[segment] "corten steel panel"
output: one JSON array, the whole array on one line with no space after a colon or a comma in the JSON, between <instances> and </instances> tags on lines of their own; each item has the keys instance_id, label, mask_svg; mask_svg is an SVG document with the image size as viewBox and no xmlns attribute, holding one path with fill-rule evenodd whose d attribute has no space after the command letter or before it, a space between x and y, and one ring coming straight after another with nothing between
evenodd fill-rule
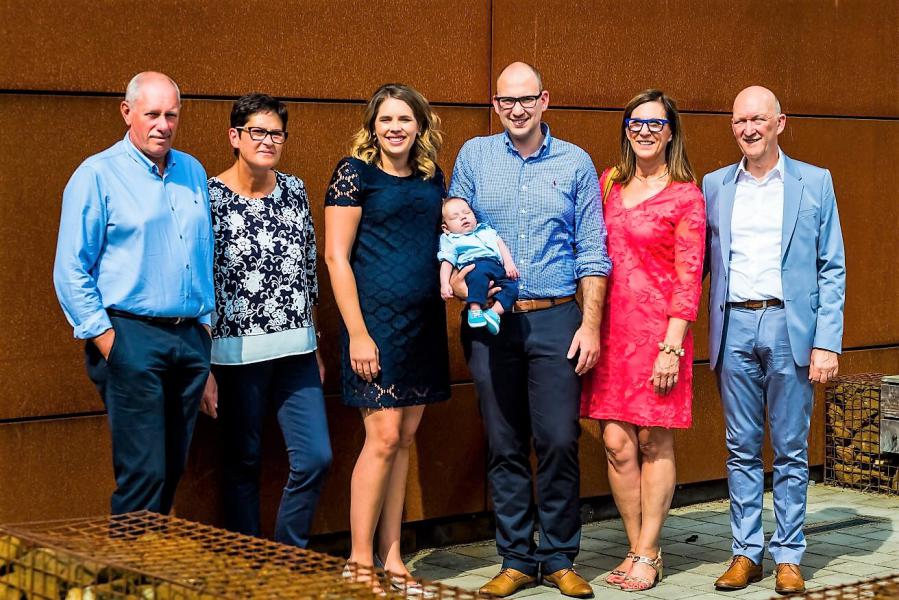
<instances>
[{"instance_id":1,"label":"corten steel panel","mask_svg":"<svg viewBox=\"0 0 899 600\"><path fill-rule=\"evenodd\" d=\"M899 136L899 121L803 118L788 118L786 129L780 140L784 152L791 157L830 169L833 177L847 255L847 297L843 346L848 348L899 343L899 313L895 309L896 283L888 274L899 271L899 237L890 234L890 224L899 222L899 206L886 191L896 188L889 176L892 164L899 160L899 150L889 141ZM611 165L618 153L620 112L575 110L547 111L545 117L553 135L577 144L590 154L599 172ZM682 118L689 156L698 177L739 160L740 154L732 135L728 116L686 114ZM708 285L706 281L694 333L697 360L708 359L707 301Z\"/></svg>"},{"instance_id":2,"label":"corten steel panel","mask_svg":"<svg viewBox=\"0 0 899 600\"><path fill-rule=\"evenodd\" d=\"M88 0L70 2L13 0L0 5L0 21L18 25L5 28L0 60L0 88L19 90L119 92L137 71L162 70L175 79L186 94L206 96L236 96L256 88L292 98L341 99L366 99L382 82L401 81L414 85L433 101L481 103L488 95L490 32L489 4L478 0L435 0L399 3L388 0L337 3L324 0L274 5L236 0L186 2L167 0L154 4L153 15L142 14L127 3L105 3L99 8Z\"/></svg>"},{"instance_id":3,"label":"corten steel panel","mask_svg":"<svg viewBox=\"0 0 899 600\"><path fill-rule=\"evenodd\" d=\"M102 410L102 403L84 373L82 343L75 341L58 305L53 287L52 276L62 191L72 172L85 157L110 145L124 134L124 128L115 100L37 96L0 95L0 113L7 122L28 122L31 134L24 136L0 136L0 235L0 300L7 316L3 335L0 339L0 379L4 384L0 393L0 419Z\"/></svg>"},{"instance_id":4,"label":"corten steel panel","mask_svg":"<svg viewBox=\"0 0 899 600\"><path fill-rule=\"evenodd\" d=\"M105 416L0 424L0 492L0 522L9 522L65 518L105 514L109 513L109 499L114 487L109 434Z\"/></svg>"},{"instance_id":5,"label":"corten steel panel","mask_svg":"<svg viewBox=\"0 0 899 600\"><path fill-rule=\"evenodd\" d=\"M899 2L822 3L810 0L788 3L772 0L750 3L735 3L724 0L676 0L669 2L608 0L555 2L495 0L493 4L493 27L492 82L510 61L527 60L541 70L552 101L569 106L622 107L639 90L659 86L678 98L684 110L729 111L735 94L746 85L765 84L778 94L785 109L792 113L823 115L899 116L899 61L895 61L895 48L899 43Z\"/></svg>"},{"instance_id":6,"label":"corten steel panel","mask_svg":"<svg viewBox=\"0 0 899 600\"><path fill-rule=\"evenodd\" d=\"M475 394L471 384L454 386L451 400L427 407L411 452L404 521L413 521L485 511L485 446ZM315 533L328 533L348 530L350 477L364 440L363 424L358 411L343 406L338 397L330 396L326 399L334 460L321 497L314 526ZM176 510L181 516L220 525L222 519L219 450L223 442L218 424L201 415L198 425L185 477L176 501ZM263 440L263 467L260 501L264 532L271 536L282 490L287 477L287 459L281 434L274 419L268 419Z\"/></svg>"},{"instance_id":7,"label":"corten steel panel","mask_svg":"<svg viewBox=\"0 0 899 600\"><path fill-rule=\"evenodd\" d=\"M0 299L9 317L0 346L0 371L5 385L0 396L0 419L88 412L102 409L102 404L83 372L82 343L72 340L72 330L65 321L53 291L52 272L62 192L72 172L85 158L110 146L125 134L117 99L58 96L0 95L0 114L29 122L34 134L17 139L3 135L0 146L0 233L5 241L0 247ZM346 154L350 137L359 124L362 109L358 105L290 103L290 137L280 169L302 176L309 192L321 258L323 254L323 197L335 163ZM186 101L175 146L200 158L210 174L218 174L234 160L226 138L231 101ZM467 138L487 132L487 109L443 107L436 109L444 121L447 142L438 162L449 172L459 147ZM328 390L336 391L339 348L336 340L339 320L324 265L320 259L322 346L329 372ZM455 381L468 379L458 340L458 305L448 304L452 375Z\"/></svg>"}]
</instances>

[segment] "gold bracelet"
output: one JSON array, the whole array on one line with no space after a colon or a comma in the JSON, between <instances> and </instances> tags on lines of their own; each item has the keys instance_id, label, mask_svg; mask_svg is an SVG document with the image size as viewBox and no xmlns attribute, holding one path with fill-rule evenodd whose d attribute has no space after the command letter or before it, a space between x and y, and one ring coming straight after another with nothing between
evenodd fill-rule
<instances>
[{"instance_id":1,"label":"gold bracelet","mask_svg":"<svg viewBox=\"0 0 899 600\"><path fill-rule=\"evenodd\" d=\"M685 351L683 347L678 347L660 342L658 344L658 348L661 352L674 354L681 357L685 356Z\"/></svg>"}]
</instances>

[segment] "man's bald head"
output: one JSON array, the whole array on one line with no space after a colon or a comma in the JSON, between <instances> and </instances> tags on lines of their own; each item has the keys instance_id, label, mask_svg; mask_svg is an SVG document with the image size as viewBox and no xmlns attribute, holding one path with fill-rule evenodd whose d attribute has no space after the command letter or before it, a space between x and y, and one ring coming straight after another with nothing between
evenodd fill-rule
<instances>
[{"instance_id":1,"label":"man's bald head","mask_svg":"<svg viewBox=\"0 0 899 600\"><path fill-rule=\"evenodd\" d=\"M738 105L743 109L747 105L760 108L775 115L781 115L781 106L779 101L772 91L762 86L750 86L741 91L734 100L734 112L736 112Z\"/></svg>"},{"instance_id":2,"label":"man's bald head","mask_svg":"<svg viewBox=\"0 0 899 600\"><path fill-rule=\"evenodd\" d=\"M140 96L142 87L148 85L168 84L175 90L177 98L178 104L181 105L180 90L177 84L170 77L160 72L150 71L146 71L137 74L130 80L126 88L125 101L133 106Z\"/></svg>"},{"instance_id":3,"label":"man's bald head","mask_svg":"<svg viewBox=\"0 0 899 600\"><path fill-rule=\"evenodd\" d=\"M538 70L528 63L518 61L512 63L503 69L497 80L497 90L507 84L519 83L533 81L536 85L536 94L543 90L542 77ZM498 95L504 95L497 91Z\"/></svg>"}]
</instances>

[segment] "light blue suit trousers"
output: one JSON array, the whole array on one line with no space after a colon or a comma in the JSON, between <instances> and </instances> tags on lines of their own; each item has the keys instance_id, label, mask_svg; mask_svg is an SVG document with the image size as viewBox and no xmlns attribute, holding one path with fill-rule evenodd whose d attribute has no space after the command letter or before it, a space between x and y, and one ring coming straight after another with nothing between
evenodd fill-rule
<instances>
[{"instance_id":1,"label":"light blue suit trousers","mask_svg":"<svg viewBox=\"0 0 899 600\"><path fill-rule=\"evenodd\" d=\"M786 313L782 306L756 310L728 307L723 347L716 374L723 404L726 430L728 484L730 489L733 554L746 556L760 565L764 551L764 536L762 522L762 506L764 475L761 455L764 433L766 410L775 457L773 475L774 507L777 525L768 547L776 563L800 563L806 544L802 530L806 509L806 491L809 477L807 444L813 401L813 386L808 379L808 367L800 367L795 363L786 326Z\"/></svg>"}]
</instances>

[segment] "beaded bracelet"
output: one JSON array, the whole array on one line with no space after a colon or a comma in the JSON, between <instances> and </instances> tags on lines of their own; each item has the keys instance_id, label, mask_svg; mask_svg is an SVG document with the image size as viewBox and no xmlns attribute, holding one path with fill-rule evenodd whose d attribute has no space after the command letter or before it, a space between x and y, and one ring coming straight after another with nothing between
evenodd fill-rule
<instances>
[{"instance_id":1,"label":"beaded bracelet","mask_svg":"<svg viewBox=\"0 0 899 600\"><path fill-rule=\"evenodd\" d=\"M670 353L682 357L685 355L685 351L683 347L678 347L660 342L659 341L658 346L659 350L665 353Z\"/></svg>"}]
</instances>

